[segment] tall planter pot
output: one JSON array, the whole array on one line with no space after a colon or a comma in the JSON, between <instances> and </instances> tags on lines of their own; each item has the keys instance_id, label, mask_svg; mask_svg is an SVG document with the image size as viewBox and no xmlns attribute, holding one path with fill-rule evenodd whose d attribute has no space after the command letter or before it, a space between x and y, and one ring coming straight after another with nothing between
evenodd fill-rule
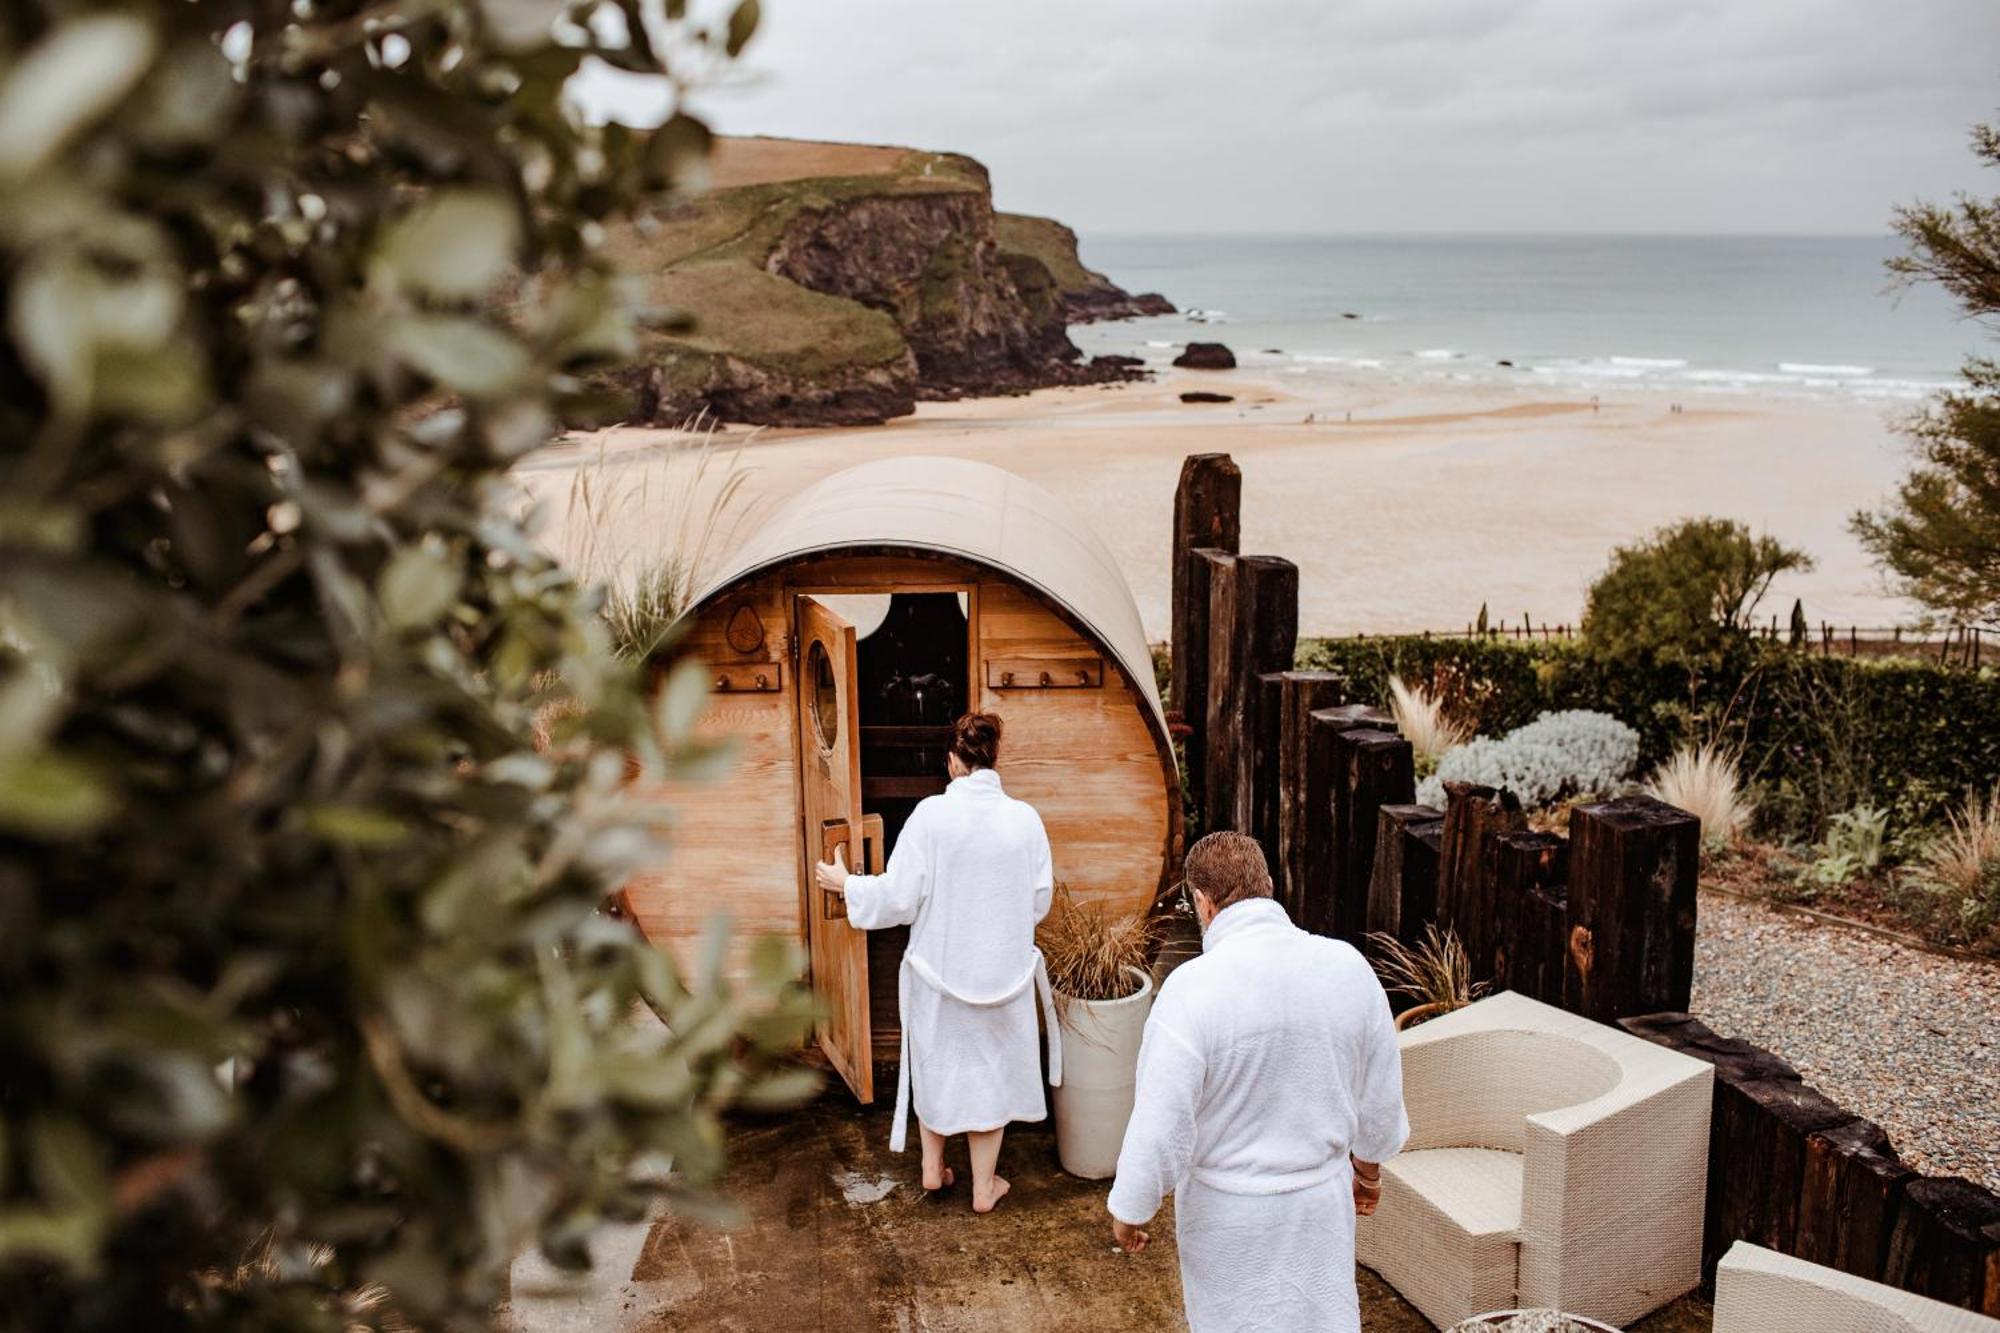
<instances>
[{"instance_id":1,"label":"tall planter pot","mask_svg":"<svg viewBox=\"0 0 2000 1333\"><path fill-rule=\"evenodd\" d=\"M1137 1062L1144 1026L1155 993L1150 975L1129 966L1125 971L1139 988L1133 994L1118 999L1097 1001L1058 996L1057 1008L1062 1038L1063 1083L1053 1091L1059 1161L1066 1172L1088 1180L1112 1177L1133 1104Z\"/></svg>"}]
</instances>

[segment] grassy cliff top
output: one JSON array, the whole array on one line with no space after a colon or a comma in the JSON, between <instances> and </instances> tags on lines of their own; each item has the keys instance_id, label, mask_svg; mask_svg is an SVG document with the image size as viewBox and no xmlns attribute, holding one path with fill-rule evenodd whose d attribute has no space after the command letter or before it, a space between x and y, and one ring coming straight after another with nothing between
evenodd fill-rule
<instances>
[{"instance_id":1,"label":"grassy cliff top","mask_svg":"<svg viewBox=\"0 0 2000 1333\"><path fill-rule=\"evenodd\" d=\"M1113 285L1105 276L1087 268L1080 261L1075 233L1067 226L1053 219L1025 214L996 213L996 236L1002 251L1027 255L1039 261L1051 274L1059 291L1065 296L1108 289Z\"/></svg>"}]
</instances>

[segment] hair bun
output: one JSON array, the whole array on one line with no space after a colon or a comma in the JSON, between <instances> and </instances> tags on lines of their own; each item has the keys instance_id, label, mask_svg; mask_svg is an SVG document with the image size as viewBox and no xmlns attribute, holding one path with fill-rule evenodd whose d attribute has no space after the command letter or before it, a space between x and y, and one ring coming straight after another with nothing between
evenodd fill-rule
<instances>
[{"instance_id":1,"label":"hair bun","mask_svg":"<svg viewBox=\"0 0 2000 1333\"><path fill-rule=\"evenodd\" d=\"M997 763L1002 731L1002 720L997 714L984 712L972 712L960 716L952 725L951 751L969 768L993 768Z\"/></svg>"}]
</instances>

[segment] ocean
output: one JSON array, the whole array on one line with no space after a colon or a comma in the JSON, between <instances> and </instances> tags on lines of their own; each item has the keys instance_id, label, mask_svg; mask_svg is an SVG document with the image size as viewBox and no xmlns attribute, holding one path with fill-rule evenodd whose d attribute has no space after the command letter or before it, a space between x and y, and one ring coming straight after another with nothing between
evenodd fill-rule
<instances>
[{"instance_id":1,"label":"ocean","mask_svg":"<svg viewBox=\"0 0 2000 1333\"><path fill-rule=\"evenodd\" d=\"M1088 353L1128 353L1164 367L1188 340L1224 341L1244 366L1306 379L1371 375L1415 382L1503 382L1575 393L1641 390L1682 398L1748 394L1892 402L1921 400L1954 383L1965 354L2000 349L1933 287L1891 291L1883 262L1904 250L1900 239L1719 236L1512 236L1294 237L1085 235L1083 261L1131 292L1160 291L1182 309L1179 315L1075 327L1071 336Z\"/></svg>"}]
</instances>

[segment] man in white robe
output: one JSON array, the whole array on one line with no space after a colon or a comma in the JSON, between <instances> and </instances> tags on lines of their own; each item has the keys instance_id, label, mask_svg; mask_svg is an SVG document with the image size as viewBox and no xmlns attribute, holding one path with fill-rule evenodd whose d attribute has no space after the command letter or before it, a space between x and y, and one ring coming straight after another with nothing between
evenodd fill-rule
<instances>
[{"instance_id":1,"label":"man in white robe","mask_svg":"<svg viewBox=\"0 0 2000 1333\"><path fill-rule=\"evenodd\" d=\"M1061 1083L1060 1041L1047 974L1033 934L1052 903L1053 874L1050 844L1036 809L1006 794L996 771L1000 722L990 714L970 714L955 723L948 789L919 803L898 836L884 875L847 874L843 863L818 866L818 885L844 891L849 923L859 929L912 925L899 976L902 1051L891 1150L904 1151L908 1115L913 1103L922 1135L924 1188L939 1189L953 1180L942 1160L946 1138L968 1134L975 1211L988 1212L1009 1187L994 1171L1005 1125L1013 1121L1041 1121L1047 1116L1035 1013L1038 995L1046 1011L1051 1082Z\"/></svg>"},{"instance_id":2,"label":"man in white robe","mask_svg":"<svg viewBox=\"0 0 2000 1333\"><path fill-rule=\"evenodd\" d=\"M1186 878L1204 928L1204 952L1175 970L1160 991L1144 1032L1134 1106L1108 1203L1116 1240L1129 1251L1142 1250L1164 1194L1173 1191L1185 1309L1194 1333L1359 1333L1355 1277L1355 1213L1371 1213L1379 1196L1379 1162L1399 1151L1409 1131L1402 1098L1399 1049L1387 997L1366 961L1348 944L1297 929L1273 897L1260 845L1241 833L1217 833L1201 839L1186 857Z\"/></svg>"}]
</instances>

